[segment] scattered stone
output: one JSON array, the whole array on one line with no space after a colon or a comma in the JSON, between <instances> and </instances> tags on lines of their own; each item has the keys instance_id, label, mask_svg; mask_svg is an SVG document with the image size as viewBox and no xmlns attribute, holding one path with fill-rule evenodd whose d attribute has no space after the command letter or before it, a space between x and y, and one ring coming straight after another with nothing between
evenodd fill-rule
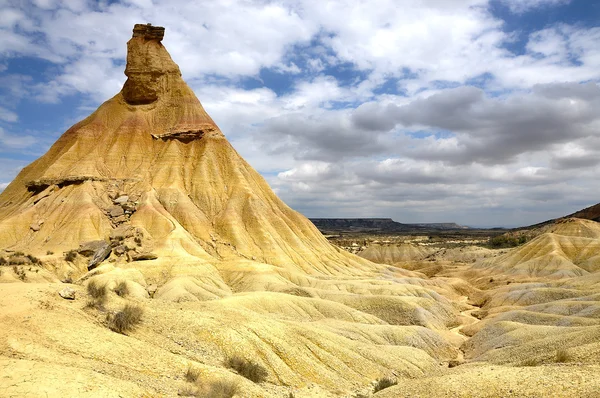
<instances>
[{"instance_id":1,"label":"scattered stone","mask_svg":"<svg viewBox=\"0 0 600 398\"><path fill-rule=\"evenodd\" d=\"M122 205L122 209L123 208L125 212L130 212L132 213L136 211L137 209L135 205L135 204L129 202L127 203Z\"/></svg>"},{"instance_id":2,"label":"scattered stone","mask_svg":"<svg viewBox=\"0 0 600 398\"><path fill-rule=\"evenodd\" d=\"M30 225L30 229L35 232L39 231L41 227L41 225L37 222L35 222Z\"/></svg>"},{"instance_id":3,"label":"scattered stone","mask_svg":"<svg viewBox=\"0 0 600 398\"><path fill-rule=\"evenodd\" d=\"M120 206L114 206L109 209L109 213L110 217L114 218L124 215L124 211L122 207Z\"/></svg>"},{"instance_id":4,"label":"scattered stone","mask_svg":"<svg viewBox=\"0 0 600 398\"><path fill-rule=\"evenodd\" d=\"M153 297L157 290L158 290L158 286L154 284L152 284L148 286L147 289L146 289L150 297Z\"/></svg>"},{"instance_id":5,"label":"scattered stone","mask_svg":"<svg viewBox=\"0 0 600 398\"><path fill-rule=\"evenodd\" d=\"M76 292L73 288L69 287L66 287L58 292L59 295L63 298L69 300L74 300L75 298Z\"/></svg>"},{"instance_id":6,"label":"scattered stone","mask_svg":"<svg viewBox=\"0 0 600 398\"><path fill-rule=\"evenodd\" d=\"M92 241L86 242L80 245L79 249L77 249L78 254L79 254L85 257L89 257L94 255L98 250L106 245L106 242L103 240L98 240L96 241Z\"/></svg>"},{"instance_id":7,"label":"scattered stone","mask_svg":"<svg viewBox=\"0 0 600 398\"><path fill-rule=\"evenodd\" d=\"M121 245L114 248L113 251L116 255L121 256L125 254L128 250L127 249L124 245Z\"/></svg>"},{"instance_id":8,"label":"scattered stone","mask_svg":"<svg viewBox=\"0 0 600 398\"><path fill-rule=\"evenodd\" d=\"M155 260L159 257L156 254L152 253L136 253L131 256L133 262L134 261L154 260Z\"/></svg>"},{"instance_id":9,"label":"scattered stone","mask_svg":"<svg viewBox=\"0 0 600 398\"><path fill-rule=\"evenodd\" d=\"M105 242L104 241L104 245L97 250L88 264L88 270L92 270L96 267L109 256L112 250L110 244Z\"/></svg>"},{"instance_id":10,"label":"scattered stone","mask_svg":"<svg viewBox=\"0 0 600 398\"><path fill-rule=\"evenodd\" d=\"M116 203L115 204L121 205L126 204L129 200L129 196L125 195L121 196L120 196L112 202Z\"/></svg>"},{"instance_id":11,"label":"scattered stone","mask_svg":"<svg viewBox=\"0 0 600 398\"><path fill-rule=\"evenodd\" d=\"M112 230L110 234L110 240L113 241L121 241L134 236L135 232L134 228L130 226L124 225Z\"/></svg>"},{"instance_id":12,"label":"scattered stone","mask_svg":"<svg viewBox=\"0 0 600 398\"><path fill-rule=\"evenodd\" d=\"M113 221L114 222L117 224L121 224L126 222L128 219L129 218L125 215L121 215L121 216L114 218Z\"/></svg>"}]
</instances>

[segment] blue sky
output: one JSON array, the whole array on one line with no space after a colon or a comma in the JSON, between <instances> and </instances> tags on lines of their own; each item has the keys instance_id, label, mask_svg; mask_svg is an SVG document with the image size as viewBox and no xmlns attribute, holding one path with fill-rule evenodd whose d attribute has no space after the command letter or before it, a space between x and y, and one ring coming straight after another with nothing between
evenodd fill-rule
<instances>
[{"instance_id":1,"label":"blue sky","mask_svg":"<svg viewBox=\"0 0 600 398\"><path fill-rule=\"evenodd\" d=\"M119 91L125 79L123 72L126 46L133 24L149 22L166 27L164 43L189 84L237 150L262 174L287 204L311 217L391 217L400 222L454 222L476 226L512 226L529 224L564 215L600 201L598 186L600 154L600 2L579 0L443 0L256 1L227 0L206 2L133 0L127 1L45 0L7 1L0 6L0 184L2 190L24 166L43 154L64 131Z\"/></svg>"}]
</instances>

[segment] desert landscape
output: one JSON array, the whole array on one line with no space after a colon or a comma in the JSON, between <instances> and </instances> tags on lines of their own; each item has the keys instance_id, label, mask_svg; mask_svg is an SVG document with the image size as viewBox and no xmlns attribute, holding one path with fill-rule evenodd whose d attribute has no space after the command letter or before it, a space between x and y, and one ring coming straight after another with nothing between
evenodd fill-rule
<instances>
[{"instance_id":1,"label":"desert landscape","mask_svg":"<svg viewBox=\"0 0 600 398\"><path fill-rule=\"evenodd\" d=\"M127 45L126 82L120 92L65 132L44 155L22 170L0 195L0 395L7 397L349 397L600 397L600 209L595 207L532 226L512 230L467 228L453 223L403 224L384 219L310 220L281 201L263 177L238 154L183 79L180 69L162 44L165 28L137 23Z\"/></svg>"}]
</instances>

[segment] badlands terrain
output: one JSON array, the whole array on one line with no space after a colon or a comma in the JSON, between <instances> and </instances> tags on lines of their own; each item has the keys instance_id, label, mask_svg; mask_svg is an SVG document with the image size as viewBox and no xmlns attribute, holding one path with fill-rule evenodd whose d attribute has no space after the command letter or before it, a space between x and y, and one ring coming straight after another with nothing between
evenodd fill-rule
<instances>
[{"instance_id":1,"label":"badlands terrain","mask_svg":"<svg viewBox=\"0 0 600 398\"><path fill-rule=\"evenodd\" d=\"M181 73L162 44L164 28L136 24L129 44L124 89L62 135L46 154L24 169L0 196L0 395L8 397L463 397L600 397L600 225L587 212L509 233L517 247L493 249L487 241L500 231L430 235L398 233L392 236L365 235L327 239L309 220L285 205L256 171L237 154L181 77Z\"/></svg>"}]
</instances>

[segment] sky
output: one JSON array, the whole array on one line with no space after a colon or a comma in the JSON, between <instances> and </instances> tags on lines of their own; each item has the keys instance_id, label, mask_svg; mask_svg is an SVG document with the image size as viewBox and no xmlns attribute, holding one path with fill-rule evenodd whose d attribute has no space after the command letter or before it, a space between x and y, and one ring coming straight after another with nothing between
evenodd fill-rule
<instances>
[{"instance_id":1,"label":"sky","mask_svg":"<svg viewBox=\"0 0 600 398\"><path fill-rule=\"evenodd\" d=\"M125 79L126 44L135 23L150 23L167 28L163 42L188 83L237 151L266 178L273 189L288 205L309 217L388 217L403 223L452 222L470 226L523 226L569 214L600 201L600 0L239 0L171 1L0 0L0 190L4 189L23 167L45 153L64 131L120 91Z\"/></svg>"}]
</instances>

